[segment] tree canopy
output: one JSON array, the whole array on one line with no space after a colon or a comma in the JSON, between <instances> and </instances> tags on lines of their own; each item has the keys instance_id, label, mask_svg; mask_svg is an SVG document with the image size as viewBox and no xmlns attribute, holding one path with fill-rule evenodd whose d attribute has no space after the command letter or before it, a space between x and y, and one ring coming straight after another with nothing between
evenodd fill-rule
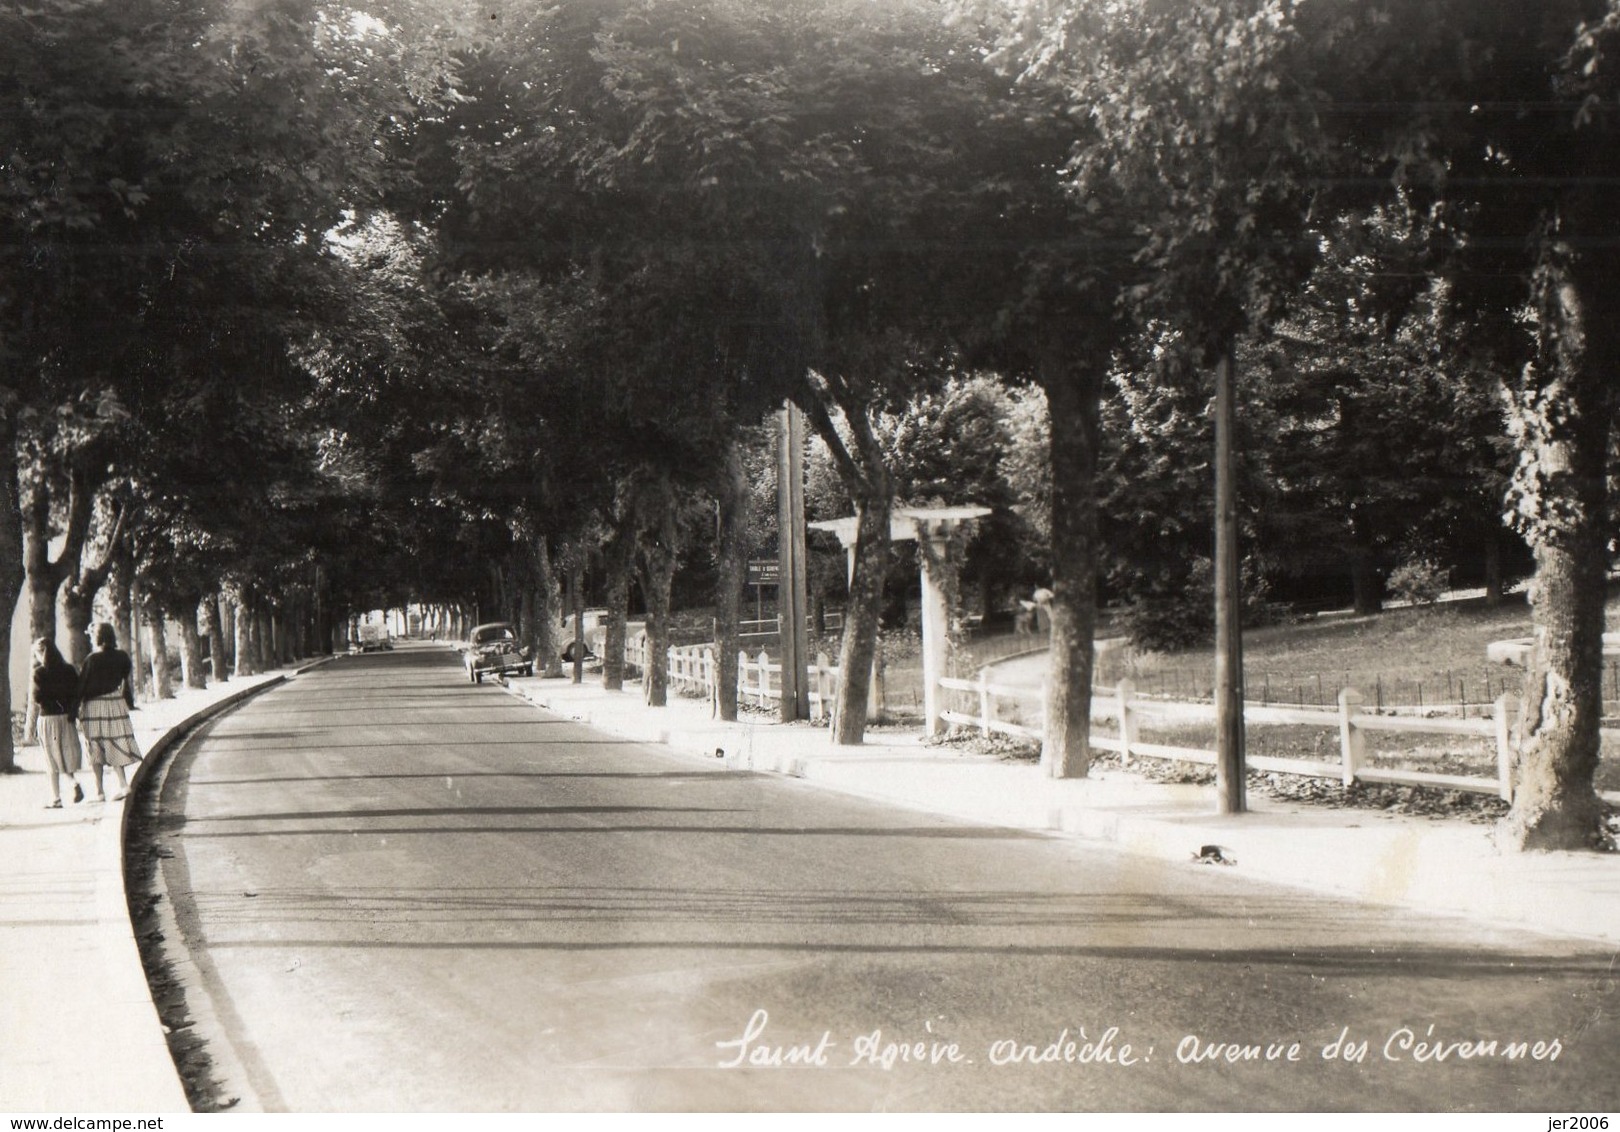
<instances>
[{"instance_id":1,"label":"tree canopy","mask_svg":"<svg viewBox=\"0 0 1620 1132\"><path fill-rule=\"evenodd\" d=\"M765 538L748 512L761 423L788 400L804 410L860 528L846 602L836 740L861 740L896 501L986 502L996 509L971 572L990 603L1040 584L1055 594L1046 759L1054 775L1086 773L1093 641L1100 603L1129 605L1141 632L1197 634L1184 609L1207 556L1209 366L1236 358L1242 413L1244 528L1256 580L1302 599L1353 589L1358 608L1375 609L1390 569L1416 555L1489 571L1520 537L1536 554L1540 652L1512 836L1521 844L1578 843L1592 823L1612 416L1614 174L1616 1L1351 0L1334 6L1281 0L783 0L505 0L478 7L421 0L48 0L0 13L0 422L9 463L0 488L0 596L28 593L35 631L81 633L96 593L141 591L160 622L230 593L250 623L301 621L295 633L333 643L350 613L412 601L511 619L554 652L563 581L624 613L634 588L661 635L684 574L712 588L720 639L734 630L743 561Z\"/></svg>"}]
</instances>

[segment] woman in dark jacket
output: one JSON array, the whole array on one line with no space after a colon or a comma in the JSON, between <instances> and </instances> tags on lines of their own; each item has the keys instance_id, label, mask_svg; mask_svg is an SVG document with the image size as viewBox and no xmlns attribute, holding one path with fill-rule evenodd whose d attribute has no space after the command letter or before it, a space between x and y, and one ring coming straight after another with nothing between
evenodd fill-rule
<instances>
[{"instance_id":1,"label":"woman in dark jacket","mask_svg":"<svg viewBox=\"0 0 1620 1132\"><path fill-rule=\"evenodd\" d=\"M82 765L82 751L74 724L78 702L78 672L63 657L51 639L42 637L34 641L32 677L25 731L25 742L39 741L45 755L53 801L46 808L62 808L60 778L65 775L73 788L73 801L83 801L84 793L74 777Z\"/></svg>"},{"instance_id":2,"label":"woman in dark jacket","mask_svg":"<svg viewBox=\"0 0 1620 1132\"><path fill-rule=\"evenodd\" d=\"M115 630L111 624L101 623L96 630L97 650L85 661L79 680L80 721L99 800L105 801L103 786L103 766L114 768L119 786L114 801L127 797L128 785L124 768L141 761L129 714L134 705L132 681L133 665L129 655L118 648Z\"/></svg>"}]
</instances>

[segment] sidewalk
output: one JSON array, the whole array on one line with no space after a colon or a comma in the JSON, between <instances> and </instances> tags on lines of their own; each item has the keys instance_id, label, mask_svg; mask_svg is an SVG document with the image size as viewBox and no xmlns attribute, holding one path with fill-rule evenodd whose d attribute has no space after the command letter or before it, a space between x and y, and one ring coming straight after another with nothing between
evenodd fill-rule
<instances>
[{"instance_id":1,"label":"sidewalk","mask_svg":"<svg viewBox=\"0 0 1620 1132\"><path fill-rule=\"evenodd\" d=\"M45 810L50 794L41 749L32 746L18 751L19 774L0 775L0 1035L0 1112L44 1114L190 1112L150 994L133 935L125 895L121 853L126 802L110 800L118 785L111 770L104 775L109 802L95 803L92 775L79 773L88 800L75 805L67 791L62 810ZM136 786L153 765L159 745L225 705L288 677L292 669L258 676L233 679L205 690L181 689L174 699L142 704L132 717L145 759L135 770Z\"/></svg>"},{"instance_id":2,"label":"sidewalk","mask_svg":"<svg viewBox=\"0 0 1620 1132\"><path fill-rule=\"evenodd\" d=\"M1249 814L1218 816L1212 787L1152 783L1126 771L1096 769L1084 780L1050 780L1038 766L923 745L920 735L870 731L862 748L835 748L825 727L754 720L727 724L711 718L706 701L675 698L661 710L644 706L639 685L615 694L595 685L519 677L508 688L538 705L627 738L657 743L708 761L722 756L730 768L791 775L827 788L957 818L1110 843L1128 852L1184 863L1190 868L1223 867L1193 862L1203 846L1218 845L1238 875L1359 900L1620 943L1620 854L1556 853L1501 854L1494 848L1489 826L1366 810L1315 807L1251 795Z\"/></svg>"}]
</instances>

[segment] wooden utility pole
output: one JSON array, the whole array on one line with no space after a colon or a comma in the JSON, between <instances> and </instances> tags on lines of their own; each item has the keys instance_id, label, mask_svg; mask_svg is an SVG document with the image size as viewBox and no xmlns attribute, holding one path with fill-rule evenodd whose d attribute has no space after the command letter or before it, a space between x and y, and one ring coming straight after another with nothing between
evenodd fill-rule
<instances>
[{"instance_id":1,"label":"wooden utility pole","mask_svg":"<svg viewBox=\"0 0 1620 1132\"><path fill-rule=\"evenodd\" d=\"M784 723L809 718L808 649L806 640L808 603L807 594L806 532L804 506L804 456L805 426L802 411L789 401L778 417L778 504L779 556L778 612L780 627L782 677L780 699L780 718Z\"/></svg>"},{"instance_id":2,"label":"wooden utility pole","mask_svg":"<svg viewBox=\"0 0 1620 1132\"><path fill-rule=\"evenodd\" d=\"M1232 349L1228 347L1217 362L1215 382L1215 552L1214 575L1216 643L1214 693L1216 720L1218 812L1234 815L1246 811L1244 696L1240 607L1240 570L1238 550L1236 474L1234 431L1236 423Z\"/></svg>"}]
</instances>

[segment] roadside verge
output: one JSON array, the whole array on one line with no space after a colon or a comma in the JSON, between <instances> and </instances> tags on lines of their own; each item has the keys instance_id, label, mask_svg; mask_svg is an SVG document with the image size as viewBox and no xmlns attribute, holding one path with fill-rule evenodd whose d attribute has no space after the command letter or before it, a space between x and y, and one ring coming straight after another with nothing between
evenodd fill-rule
<instances>
[{"instance_id":1,"label":"roadside verge","mask_svg":"<svg viewBox=\"0 0 1620 1132\"><path fill-rule=\"evenodd\" d=\"M791 775L827 788L937 814L1103 843L1190 869L1226 867L1249 878L1372 903L1620 944L1620 854L1589 852L1499 853L1488 825L1362 809L1318 807L1252 796L1250 813L1219 816L1210 787L1150 782L1128 771L1098 769L1089 779L1051 780L1038 766L925 745L918 733L871 731L863 747L832 747L826 728L758 720L727 723L710 718L706 702L674 698L662 709L645 706L637 689L620 692L550 680L521 678L510 681L510 690L544 708L631 740L662 744L695 757L723 761L728 768Z\"/></svg>"},{"instance_id":2,"label":"roadside verge","mask_svg":"<svg viewBox=\"0 0 1620 1132\"><path fill-rule=\"evenodd\" d=\"M191 1111L148 986L131 923L123 858L127 823L132 807L123 802L66 804L62 810L47 810L41 751L25 747L18 756L22 774L0 776L0 851L9 866L0 883L0 969L0 1028L8 1037L0 1059L0 1111L16 1113L151 1113ZM307 665L180 692L172 699L140 704L132 719L144 757L131 777L131 801L144 793L176 741L201 723L313 666Z\"/></svg>"}]
</instances>

